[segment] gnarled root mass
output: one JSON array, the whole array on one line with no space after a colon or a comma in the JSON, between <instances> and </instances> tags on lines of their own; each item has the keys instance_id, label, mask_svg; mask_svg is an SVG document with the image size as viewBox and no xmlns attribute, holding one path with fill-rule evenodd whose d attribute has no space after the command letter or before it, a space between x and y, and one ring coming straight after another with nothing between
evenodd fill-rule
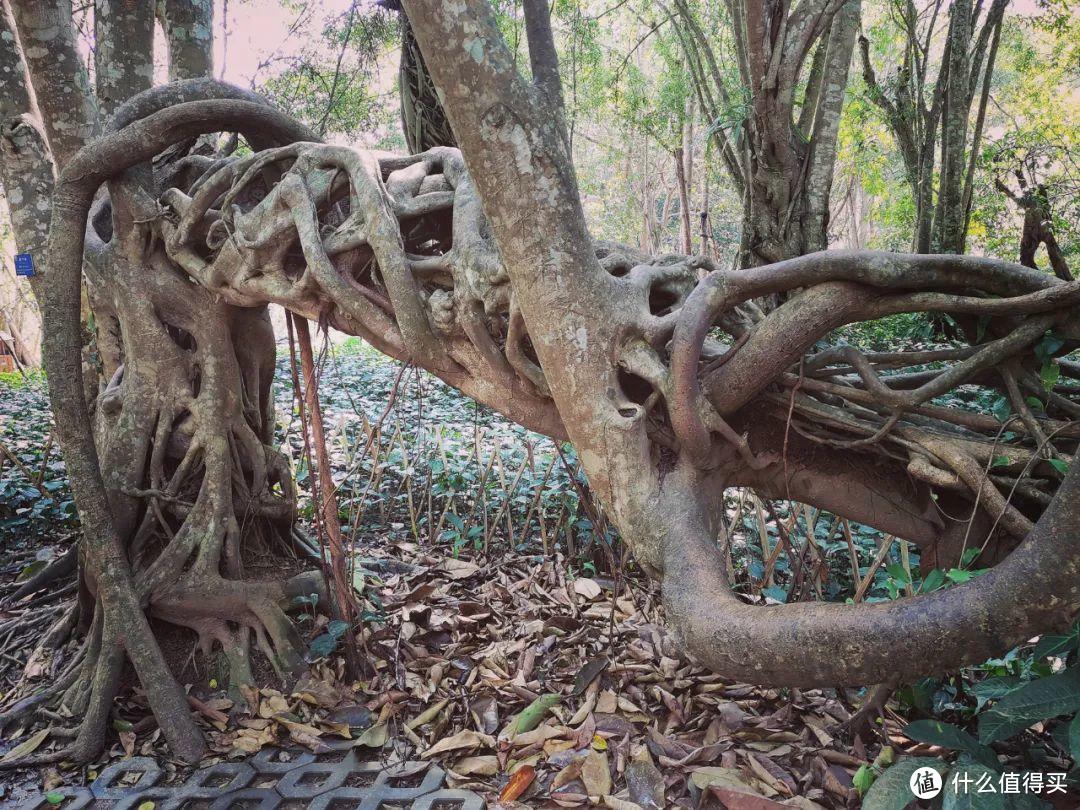
<instances>
[{"instance_id":1,"label":"gnarled root mass","mask_svg":"<svg viewBox=\"0 0 1080 810\"><path fill-rule=\"evenodd\" d=\"M829 252L734 273L688 256L648 257L629 247L601 243L575 279L553 271L554 254L535 255L531 270L496 245L502 219L485 216L478 187L455 148L391 158L322 143L256 98L201 80L148 92L122 109L112 130L73 160L58 182L44 305L48 334L45 355L60 433L88 541L83 576L95 598L85 662L72 687L97 712L123 649L142 678L159 673L143 610L197 630L204 645L220 644L243 679L251 637L286 670L297 660L297 642L279 606L289 588L243 582L241 541L254 531L283 535L293 519L293 484L270 440L269 381L273 347L264 314L268 302L360 336L391 356L410 360L525 426L575 443L594 488L643 566L661 579L672 625L690 651L725 675L758 682L826 685L875 683L970 662L1074 618L1080 608L1078 527L1080 367L1064 357L1080 345L1080 284L986 258ZM724 489L750 485L767 496L805 501L919 544L925 563L951 564L974 547L985 565L1004 560L979 582L887 604L750 606L731 591L717 540ZM958 321L968 343L931 351L867 354L829 339L843 325L904 312L946 313ZM85 256L110 382L95 410L97 449L78 392L77 285ZM1011 414L1004 422L943 399L965 385L999 392ZM243 132L255 151L245 156L200 154L190 148L199 135L220 131ZM543 174L542 151L533 143L514 166ZM178 722L173 741L180 753L197 753ZM784 304L764 315L753 301L779 294Z\"/></svg>"},{"instance_id":2,"label":"gnarled root mass","mask_svg":"<svg viewBox=\"0 0 1080 810\"><path fill-rule=\"evenodd\" d=\"M321 571L269 582L245 579L244 561L254 553L290 551L297 497L287 459L272 446L274 418L271 390L275 354L274 335L265 307L234 307L208 289L193 284L156 250L148 223L161 214L158 199L173 183L188 184L208 162L229 160L192 135L155 161L123 168L85 186L88 193L79 200L78 240L96 320L104 386L88 413L78 389L53 384L55 410L84 523L77 607L60 622L81 626L87 635L77 656L51 685L35 695L19 695L2 718L5 723L57 704L82 721L71 747L38 758L87 760L101 751L125 661L132 664L163 732L177 755L192 762L202 756L204 744L185 697L150 630L150 617L194 630L205 657L219 647L228 666L230 687L253 683L252 650L257 650L284 679L304 668L305 644L287 614L298 596L328 596ZM48 340L68 357L70 335L61 324ZM51 378L77 379L76 369L50 367ZM56 647L65 638L58 625L42 644ZM117 114L137 119L140 109L128 106ZM89 467L92 484L79 486ZM72 198L57 197L58 212Z\"/></svg>"}]
</instances>

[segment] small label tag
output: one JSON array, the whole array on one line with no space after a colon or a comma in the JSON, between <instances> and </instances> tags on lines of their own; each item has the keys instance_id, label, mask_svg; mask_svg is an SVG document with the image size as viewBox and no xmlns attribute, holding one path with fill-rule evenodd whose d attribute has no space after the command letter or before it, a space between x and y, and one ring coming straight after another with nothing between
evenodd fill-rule
<instances>
[{"instance_id":1,"label":"small label tag","mask_svg":"<svg viewBox=\"0 0 1080 810\"><path fill-rule=\"evenodd\" d=\"M34 276L36 272L32 255L27 253L16 254L14 258L15 272L17 276Z\"/></svg>"}]
</instances>

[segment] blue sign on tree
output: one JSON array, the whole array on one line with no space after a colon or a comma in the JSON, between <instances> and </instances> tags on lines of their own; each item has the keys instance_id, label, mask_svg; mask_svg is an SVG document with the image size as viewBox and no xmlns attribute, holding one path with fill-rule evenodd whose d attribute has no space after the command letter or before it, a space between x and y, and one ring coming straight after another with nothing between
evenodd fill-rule
<instances>
[{"instance_id":1,"label":"blue sign on tree","mask_svg":"<svg viewBox=\"0 0 1080 810\"><path fill-rule=\"evenodd\" d=\"M15 271L17 276L31 276L35 275L35 269L32 255L28 253L21 253L14 256Z\"/></svg>"}]
</instances>

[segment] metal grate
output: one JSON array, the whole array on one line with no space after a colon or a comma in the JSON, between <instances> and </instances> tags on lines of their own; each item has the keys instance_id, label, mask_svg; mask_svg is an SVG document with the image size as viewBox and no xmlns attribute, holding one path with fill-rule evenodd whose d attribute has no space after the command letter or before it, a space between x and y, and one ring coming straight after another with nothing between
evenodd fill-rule
<instances>
[{"instance_id":1,"label":"metal grate","mask_svg":"<svg viewBox=\"0 0 1080 810\"><path fill-rule=\"evenodd\" d=\"M281 750L268 748L245 762L222 762L192 773L185 782L174 785L158 785L163 771L154 760L143 756L117 762L106 767L88 787L69 787L50 792L50 798L64 797L58 806L43 796L23 804L21 810L93 808L97 810L136 810L143 802L153 802L155 810L268 810L296 808L327 810L482 810L486 805L478 793L444 788L445 771L427 762L413 761L386 766L379 762L360 762L346 740L337 751L316 757L309 752L288 751L283 761Z\"/></svg>"}]
</instances>

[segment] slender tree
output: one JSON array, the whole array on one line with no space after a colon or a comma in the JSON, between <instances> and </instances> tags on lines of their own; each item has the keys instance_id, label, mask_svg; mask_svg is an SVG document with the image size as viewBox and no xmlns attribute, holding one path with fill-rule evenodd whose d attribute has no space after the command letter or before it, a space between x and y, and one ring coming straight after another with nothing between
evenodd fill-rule
<instances>
[{"instance_id":1,"label":"slender tree","mask_svg":"<svg viewBox=\"0 0 1080 810\"><path fill-rule=\"evenodd\" d=\"M841 110L860 13L859 0L811 0L793 5L782 0L763 3L731 0L726 6L739 75L734 81L721 69L721 60L689 0L674 0L674 12L680 24L677 28L701 108L708 121L718 154L744 201L743 231L739 262L745 268L778 261L827 248L829 202Z\"/></svg>"},{"instance_id":2,"label":"slender tree","mask_svg":"<svg viewBox=\"0 0 1080 810\"><path fill-rule=\"evenodd\" d=\"M966 0L947 3L935 0L922 10L911 0L892 0L890 8L904 38L902 59L895 76L881 83L872 64L869 39L859 37L863 78L871 99L881 110L896 141L915 202L915 231L912 249L918 253L941 252L962 253L966 240L976 159L982 137L994 65L1007 0L992 0L982 14L983 3ZM939 60L934 59L945 13L949 17ZM974 123L969 121L977 99ZM937 79L931 78L937 61Z\"/></svg>"},{"instance_id":3,"label":"slender tree","mask_svg":"<svg viewBox=\"0 0 1080 810\"><path fill-rule=\"evenodd\" d=\"M32 113L32 99L19 49L13 46L16 40L14 22L5 6L0 9L0 70L0 177L17 252L43 257L46 243L53 172L46 140L38 116ZM40 316L35 298L22 295L18 280L13 276L4 280L12 292L7 298L10 310L2 314L24 360L36 365L40 360L40 347L35 339L40 333Z\"/></svg>"}]
</instances>

